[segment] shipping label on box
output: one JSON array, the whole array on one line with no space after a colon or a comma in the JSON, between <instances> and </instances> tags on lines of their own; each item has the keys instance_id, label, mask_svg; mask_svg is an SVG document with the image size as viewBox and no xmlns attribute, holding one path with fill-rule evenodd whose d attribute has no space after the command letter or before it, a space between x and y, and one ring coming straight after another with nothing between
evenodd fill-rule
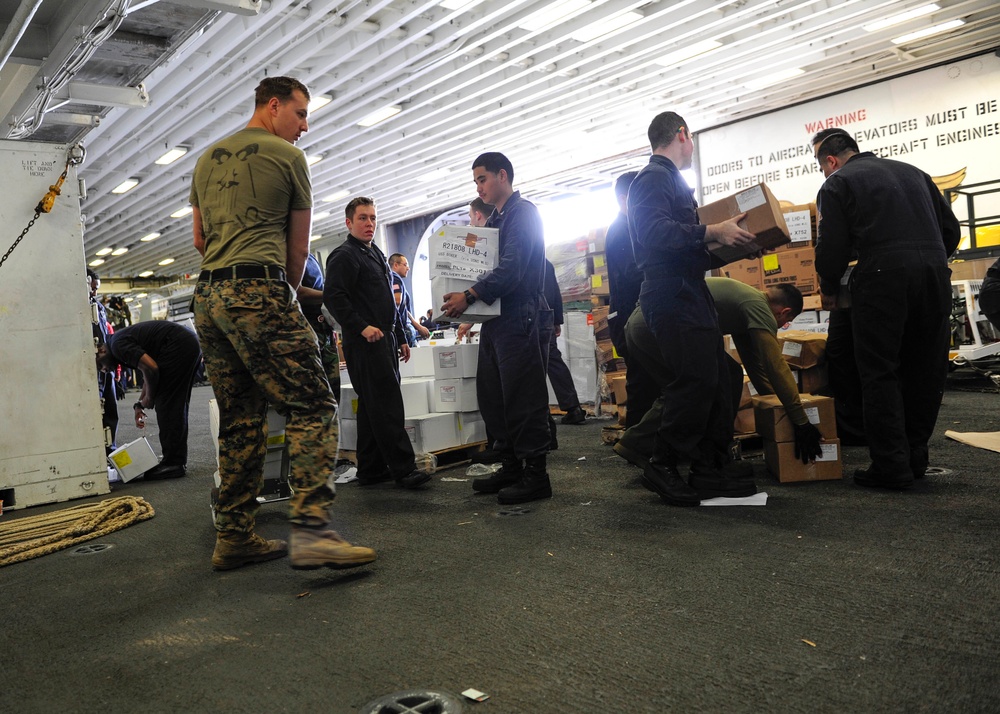
<instances>
[{"instance_id":1,"label":"shipping label on box","mask_svg":"<svg viewBox=\"0 0 1000 714\"><path fill-rule=\"evenodd\" d=\"M114 467L123 483L132 480L158 465L158 460L145 437L141 437L118 448L109 454L108 459Z\"/></svg>"},{"instance_id":2,"label":"shipping label on box","mask_svg":"<svg viewBox=\"0 0 1000 714\"><path fill-rule=\"evenodd\" d=\"M431 236L428 248L430 267L430 276L471 280L476 281L485 273L496 267L499 253L498 228L481 228L469 226L448 225L442 228Z\"/></svg>"},{"instance_id":3,"label":"shipping label on box","mask_svg":"<svg viewBox=\"0 0 1000 714\"><path fill-rule=\"evenodd\" d=\"M434 365L434 378L439 379L446 379L472 377L476 375L478 360L478 354L479 348L478 344L459 344L461 345L439 346L433 347Z\"/></svg>"},{"instance_id":4,"label":"shipping label on box","mask_svg":"<svg viewBox=\"0 0 1000 714\"><path fill-rule=\"evenodd\" d=\"M814 332L790 329L777 332L777 337L782 351L782 355L789 365L802 369L807 369L818 365L825 361L825 356L827 335L823 332Z\"/></svg>"},{"instance_id":5,"label":"shipping label on box","mask_svg":"<svg viewBox=\"0 0 1000 714\"><path fill-rule=\"evenodd\" d=\"M794 454L795 446L793 442L778 443L765 439L764 446L765 463L770 471L781 483L826 480L841 480L843 472L839 440L833 440L821 444L822 453L813 463L803 464Z\"/></svg>"},{"instance_id":6,"label":"shipping label on box","mask_svg":"<svg viewBox=\"0 0 1000 714\"><path fill-rule=\"evenodd\" d=\"M755 412L756 430L763 437L779 443L794 441L794 426L785 409L776 395L754 396L752 400ZM835 406L833 398L803 393L799 399L808 419L818 430L824 440L832 440L837 438Z\"/></svg>"},{"instance_id":7,"label":"shipping label on box","mask_svg":"<svg viewBox=\"0 0 1000 714\"><path fill-rule=\"evenodd\" d=\"M739 223L740 227L755 235L755 240L740 246L728 246L712 241L706 241L706 247L714 255L726 263L731 263L763 250L771 249L789 243L788 229L780 205L766 185L762 183L723 199L698 208L699 222L706 225L721 223L742 213L747 213L746 217Z\"/></svg>"},{"instance_id":8,"label":"shipping label on box","mask_svg":"<svg viewBox=\"0 0 1000 714\"><path fill-rule=\"evenodd\" d=\"M764 255L761 259L763 288L783 283L790 283L796 286L804 294L816 293L819 289L818 278L815 269L815 249L811 246Z\"/></svg>"},{"instance_id":9,"label":"shipping label on box","mask_svg":"<svg viewBox=\"0 0 1000 714\"><path fill-rule=\"evenodd\" d=\"M810 245L813 237L812 230L812 217L808 210L802 211L791 211L783 213L789 230L790 245L796 247L800 247L800 245Z\"/></svg>"},{"instance_id":10,"label":"shipping label on box","mask_svg":"<svg viewBox=\"0 0 1000 714\"><path fill-rule=\"evenodd\" d=\"M465 412L478 411L478 404L475 378L463 378L461 379L453 379L435 380L433 407L434 412Z\"/></svg>"}]
</instances>

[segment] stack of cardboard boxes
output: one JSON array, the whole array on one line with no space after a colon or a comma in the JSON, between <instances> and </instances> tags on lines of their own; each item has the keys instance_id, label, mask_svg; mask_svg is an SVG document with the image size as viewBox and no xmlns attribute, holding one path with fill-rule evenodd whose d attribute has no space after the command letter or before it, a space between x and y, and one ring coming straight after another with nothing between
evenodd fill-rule
<instances>
[{"instance_id":1,"label":"stack of cardboard boxes","mask_svg":"<svg viewBox=\"0 0 1000 714\"><path fill-rule=\"evenodd\" d=\"M822 453L813 463L803 464L795 454L794 426L775 395L753 397L753 404L757 431L763 439L765 462L769 470L782 482L826 480L836 480L842 478L842 467L840 453L840 443L837 437L834 403L832 398L812 395L802 395L801 401L809 420L820 432L822 439L821 447Z\"/></svg>"},{"instance_id":2,"label":"stack of cardboard boxes","mask_svg":"<svg viewBox=\"0 0 1000 714\"><path fill-rule=\"evenodd\" d=\"M479 344L462 344L419 347L412 349L410 361L404 364L406 376L402 377L400 386L404 407L404 426L416 453L432 453L480 443L486 440L485 426L478 408L475 379ZM340 443L342 449L353 451L357 446L358 395L350 384L341 385L340 420Z\"/></svg>"}]
</instances>

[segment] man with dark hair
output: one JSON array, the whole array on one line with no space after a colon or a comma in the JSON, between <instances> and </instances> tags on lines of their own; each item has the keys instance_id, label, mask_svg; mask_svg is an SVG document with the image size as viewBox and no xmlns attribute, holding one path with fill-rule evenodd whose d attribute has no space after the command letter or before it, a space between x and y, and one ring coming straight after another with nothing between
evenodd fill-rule
<instances>
[{"instance_id":1,"label":"man with dark hair","mask_svg":"<svg viewBox=\"0 0 1000 714\"><path fill-rule=\"evenodd\" d=\"M929 462L928 443L939 412L946 375L952 293L947 260L960 243L960 224L930 176L911 165L859 151L857 143L842 129L833 128L817 133L810 142L826 179L816 198L820 219L815 263L826 309L836 309L835 299L849 261L855 253L858 261L850 276L851 318L856 360L862 384L864 422L872 462L869 468L857 470L853 479L861 486L905 489L925 473Z\"/></svg>"},{"instance_id":2,"label":"man with dark hair","mask_svg":"<svg viewBox=\"0 0 1000 714\"><path fill-rule=\"evenodd\" d=\"M629 187L639 172L622 173L615 181L614 189L619 208L619 213L609 227L606 236L606 257L610 298L608 320L610 337L615 349L626 365L626 386L627 406L625 428L637 425L652 405L659 390L655 382L638 360L631 359L625 336L625 325L638 303L643 276L636 264L628 227L627 202Z\"/></svg>"},{"instance_id":3,"label":"man with dark hair","mask_svg":"<svg viewBox=\"0 0 1000 714\"><path fill-rule=\"evenodd\" d=\"M495 207L487 203L482 198L478 197L469 204L469 209L470 225L477 227L485 227L487 222Z\"/></svg>"},{"instance_id":4,"label":"man with dark hair","mask_svg":"<svg viewBox=\"0 0 1000 714\"><path fill-rule=\"evenodd\" d=\"M414 451L404 426L405 413L400 387L398 360L409 361L410 352L391 287L391 273L384 254L374 241L376 225L376 208L372 198L358 197L349 202L345 211L348 236L328 257L323 303L342 327L342 347L351 383L358 396L357 431L357 448L358 482L364 486L392 480L404 488L417 488L430 480L431 474L416 470Z\"/></svg>"},{"instance_id":5,"label":"man with dark hair","mask_svg":"<svg viewBox=\"0 0 1000 714\"><path fill-rule=\"evenodd\" d=\"M133 405L136 427L142 429L145 424L145 409L155 408L162 456L160 463L143 474L144 480L155 480L181 477L185 475L188 452L188 412L194 376L201 359L201 351L196 335L180 324L164 320L137 323L111 334L107 345L98 348L97 365L102 372L113 372L120 364L142 371L143 385L138 401Z\"/></svg>"},{"instance_id":6,"label":"man with dark hair","mask_svg":"<svg viewBox=\"0 0 1000 714\"><path fill-rule=\"evenodd\" d=\"M661 383L664 407L651 458L643 471L643 484L673 506L698 506L703 495L749 496L757 490L751 481L738 481L720 469L727 454L732 425L726 423L730 413L728 390L719 387L729 379L714 303L703 276L714 263L704 243L711 239L728 246L745 244L755 237L737 225L745 213L718 224L700 226L692 193L679 171L691 167L694 141L683 118L670 111L654 117L648 131L652 152L649 163L632 182L628 196L629 227L637 265L644 275L640 296L640 308L661 352L666 370ZM681 456L691 459L690 483L682 478L676 464Z\"/></svg>"},{"instance_id":7,"label":"man with dark hair","mask_svg":"<svg viewBox=\"0 0 1000 714\"><path fill-rule=\"evenodd\" d=\"M415 346L419 334L421 338L427 339L430 334L429 330L415 319L412 310L412 300L404 282L409 272L410 268L407 258L402 253L394 253L388 257L388 263L391 272L392 290L399 314L399 318L404 330L407 342L411 348Z\"/></svg>"},{"instance_id":8,"label":"man with dark hair","mask_svg":"<svg viewBox=\"0 0 1000 714\"><path fill-rule=\"evenodd\" d=\"M322 365L315 336L294 295L301 281L308 249L312 209L311 180L303 152L292 145L308 128L308 88L290 77L268 77L257 87L254 113L244 129L211 145L195 164L190 197L193 208L194 247L204 256L194 296L195 322L220 413L219 454L221 484L216 507L217 540L211 563L219 571L284 556L290 550L284 540L266 540L254 532L266 452L268 403L287 418L286 436L291 463L291 559L293 568L354 567L376 559L373 549L353 546L328 529L329 513L335 494L328 481L335 464L337 441L336 403Z\"/></svg>"},{"instance_id":9,"label":"man with dark hair","mask_svg":"<svg viewBox=\"0 0 1000 714\"><path fill-rule=\"evenodd\" d=\"M465 293L446 293L442 310L451 317L458 317L478 299L490 304L502 297L500 316L484 323L480 341L477 378L478 400L487 430L496 440L494 448L502 454L502 469L489 477L473 481L473 489L480 493L497 493L500 504L511 504L551 497L551 488L546 468L546 456L550 442L546 372L553 314L544 297L545 260L542 221L537 208L512 188L513 169L509 160L499 152L488 152L476 158L472 166L477 192L484 201L496 206L486 226L499 228L498 264Z\"/></svg>"},{"instance_id":10,"label":"man with dark hair","mask_svg":"<svg viewBox=\"0 0 1000 714\"><path fill-rule=\"evenodd\" d=\"M751 382L758 394L776 394L794 426L796 456L806 464L821 454L819 430L810 423L802 406L795 378L783 356L776 334L779 328L799 315L804 307L801 292L791 283L779 284L762 291L728 278L707 278L706 282L718 312L720 331L731 336ZM652 455L655 437L661 418L664 401L660 397L635 427L628 428L613 449L636 466L644 467ZM635 310L626 325L626 333L635 361L642 363L648 372L662 381L662 376L669 374L653 334L646 325L641 310ZM719 389L729 390L730 409L727 419L729 439L743 385L743 368L727 354L725 361L730 379L720 383ZM723 468L747 476L753 471L739 462Z\"/></svg>"}]
</instances>

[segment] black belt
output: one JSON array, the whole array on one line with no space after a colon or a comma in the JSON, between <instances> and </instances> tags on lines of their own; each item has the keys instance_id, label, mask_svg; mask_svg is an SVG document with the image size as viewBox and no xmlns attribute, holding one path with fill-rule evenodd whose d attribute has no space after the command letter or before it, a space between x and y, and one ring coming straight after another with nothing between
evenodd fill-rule
<instances>
[{"instance_id":1,"label":"black belt","mask_svg":"<svg viewBox=\"0 0 1000 714\"><path fill-rule=\"evenodd\" d=\"M285 281L286 277L284 269L279 266L271 265L264 265L246 264L225 267L212 270L202 270L197 281L202 282L214 282L222 280L241 279L269 279Z\"/></svg>"}]
</instances>

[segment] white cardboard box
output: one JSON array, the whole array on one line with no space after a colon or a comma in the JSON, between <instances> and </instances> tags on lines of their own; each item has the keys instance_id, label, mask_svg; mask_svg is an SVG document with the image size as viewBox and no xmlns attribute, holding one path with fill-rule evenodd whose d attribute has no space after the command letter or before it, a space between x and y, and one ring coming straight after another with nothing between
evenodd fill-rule
<instances>
[{"instance_id":1,"label":"white cardboard box","mask_svg":"<svg viewBox=\"0 0 1000 714\"><path fill-rule=\"evenodd\" d=\"M408 418L427 414L431 412L431 397L434 380L427 377L415 377L401 380L400 388L403 400L404 410L404 416Z\"/></svg>"},{"instance_id":2,"label":"white cardboard box","mask_svg":"<svg viewBox=\"0 0 1000 714\"><path fill-rule=\"evenodd\" d=\"M495 300L492 305L488 305L484 302L479 300L458 318L450 318L441 314L441 307L444 303L444 294L456 292L462 292L472 287L476 281L441 277L431 278L432 306L436 316L436 322L454 320L462 322L481 323L499 316L501 307L501 299Z\"/></svg>"},{"instance_id":3,"label":"white cardboard box","mask_svg":"<svg viewBox=\"0 0 1000 714\"><path fill-rule=\"evenodd\" d=\"M410 352L410 358L408 362L399 362L399 369L401 378L414 377L435 377L433 348L427 345L425 341L420 341L417 348L412 348Z\"/></svg>"},{"instance_id":4,"label":"white cardboard box","mask_svg":"<svg viewBox=\"0 0 1000 714\"><path fill-rule=\"evenodd\" d=\"M358 396L352 385L347 382L342 382L341 387L341 398L339 404L339 415L342 420L356 420L358 409Z\"/></svg>"},{"instance_id":5,"label":"white cardboard box","mask_svg":"<svg viewBox=\"0 0 1000 714\"><path fill-rule=\"evenodd\" d=\"M460 379L453 379L435 380L434 385L433 407L435 412L471 412L479 410L478 404L475 378L464 378Z\"/></svg>"},{"instance_id":6,"label":"white cardboard box","mask_svg":"<svg viewBox=\"0 0 1000 714\"><path fill-rule=\"evenodd\" d=\"M458 437L460 444L470 444L485 441L487 437L485 423L480 412L477 411L473 412L465 412L456 414Z\"/></svg>"},{"instance_id":7,"label":"white cardboard box","mask_svg":"<svg viewBox=\"0 0 1000 714\"><path fill-rule=\"evenodd\" d=\"M346 420L342 419L340 423L339 434L339 445L340 449L354 451L357 449L357 420Z\"/></svg>"},{"instance_id":8,"label":"white cardboard box","mask_svg":"<svg viewBox=\"0 0 1000 714\"><path fill-rule=\"evenodd\" d=\"M267 415L268 432L267 445L269 449L282 446L285 442L285 431L286 419L273 408L269 404Z\"/></svg>"},{"instance_id":9,"label":"white cardboard box","mask_svg":"<svg viewBox=\"0 0 1000 714\"><path fill-rule=\"evenodd\" d=\"M441 277L477 280L482 274L496 267L499 255L499 229L461 225L445 225L431 236L428 243L429 263L429 271L432 278Z\"/></svg>"},{"instance_id":10,"label":"white cardboard box","mask_svg":"<svg viewBox=\"0 0 1000 714\"><path fill-rule=\"evenodd\" d=\"M140 476L148 470L158 465L158 460L151 447L144 436L136 440L128 443L111 452L108 458L123 482L127 482Z\"/></svg>"},{"instance_id":11,"label":"white cardboard box","mask_svg":"<svg viewBox=\"0 0 1000 714\"><path fill-rule=\"evenodd\" d=\"M435 379L449 379L475 377L477 369L479 344L459 344L461 345L439 346L433 347L433 366Z\"/></svg>"},{"instance_id":12,"label":"white cardboard box","mask_svg":"<svg viewBox=\"0 0 1000 714\"><path fill-rule=\"evenodd\" d=\"M440 451L460 445L457 427L457 415L453 413L434 413L407 418L404 422L404 427L411 442L415 453L423 453Z\"/></svg>"}]
</instances>

